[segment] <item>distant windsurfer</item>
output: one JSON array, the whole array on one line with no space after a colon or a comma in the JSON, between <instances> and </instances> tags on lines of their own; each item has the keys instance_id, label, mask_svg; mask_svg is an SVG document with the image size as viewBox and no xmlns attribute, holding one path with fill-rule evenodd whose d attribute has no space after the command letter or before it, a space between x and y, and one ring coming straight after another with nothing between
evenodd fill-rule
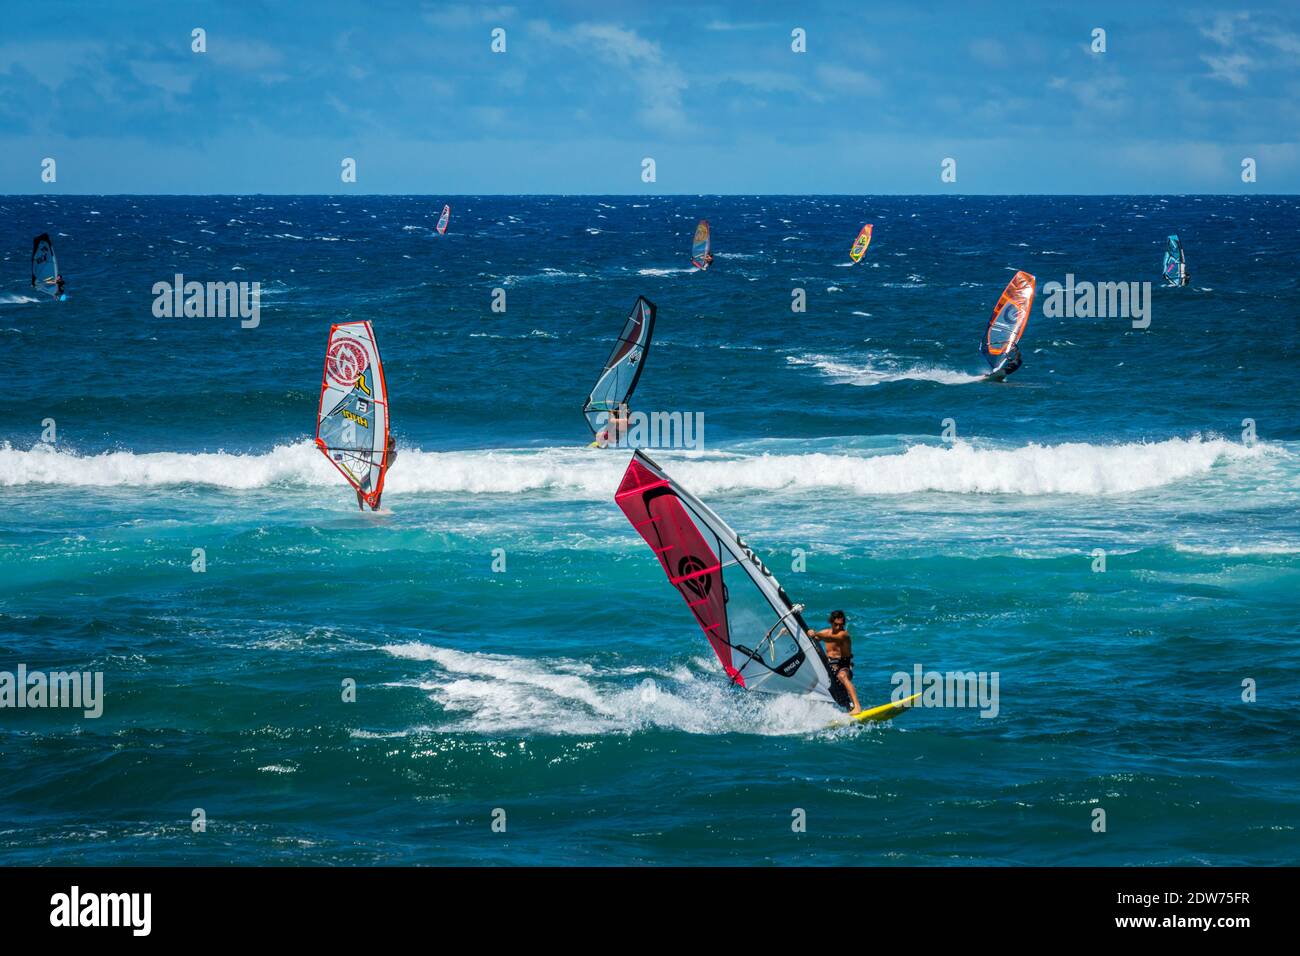
<instances>
[{"instance_id":1,"label":"distant windsurfer","mask_svg":"<svg viewBox=\"0 0 1300 956\"><path fill-rule=\"evenodd\" d=\"M628 432L630 413L626 403L620 403L617 409L610 413L603 430L597 434L596 441L592 443L595 447L605 448L611 445L618 447Z\"/></svg>"},{"instance_id":2,"label":"distant windsurfer","mask_svg":"<svg viewBox=\"0 0 1300 956\"><path fill-rule=\"evenodd\" d=\"M820 642L824 645L832 679L837 681L846 689L852 704L849 714L857 714L862 710L852 680L852 651L851 636L847 630L845 611L835 610L829 616L830 627L819 631L807 629L807 637Z\"/></svg>"},{"instance_id":3,"label":"distant windsurfer","mask_svg":"<svg viewBox=\"0 0 1300 956\"><path fill-rule=\"evenodd\" d=\"M57 297L62 298L64 295L64 290L65 282L60 273L55 279Z\"/></svg>"},{"instance_id":4,"label":"distant windsurfer","mask_svg":"<svg viewBox=\"0 0 1300 956\"><path fill-rule=\"evenodd\" d=\"M711 252L706 252L701 261L705 269L712 264L714 257Z\"/></svg>"},{"instance_id":5,"label":"distant windsurfer","mask_svg":"<svg viewBox=\"0 0 1300 956\"><path fill-rule=\"evenodd\" d=\"M1014 372L1021 366L1023 359L1018 346L1014 345L1010 347L1010 353L1007 358L1002 367L999 374L1004 378Z\"/></svg>"}]
</instances>

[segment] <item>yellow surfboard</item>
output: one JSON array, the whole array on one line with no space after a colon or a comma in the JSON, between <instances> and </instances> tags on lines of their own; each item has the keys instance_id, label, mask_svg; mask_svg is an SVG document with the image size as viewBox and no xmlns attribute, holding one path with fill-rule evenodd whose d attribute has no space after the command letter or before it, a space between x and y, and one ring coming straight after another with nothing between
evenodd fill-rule
<instances>
[{"instance_id":1,"label":"yellow surfboard","mask_svg":"<svg viewBox=\"0 0 1300 956\"><path fill-rule=\"evenodd\" d=\"M922 694L918 693L902 700L864 710L854 715L847 715L827 725L831 727L845 726L857 722L871 722L889 720L911 707Z\"/></svg>"}]
</instances>

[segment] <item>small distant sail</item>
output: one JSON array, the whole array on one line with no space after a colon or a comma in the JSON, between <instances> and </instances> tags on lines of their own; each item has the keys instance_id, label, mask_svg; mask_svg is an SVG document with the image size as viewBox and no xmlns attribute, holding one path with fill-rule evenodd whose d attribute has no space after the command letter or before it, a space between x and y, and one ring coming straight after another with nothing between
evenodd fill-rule
<instances>
[{"instance_id":1,"label":"small distant sail","mask_svg":"<svg viewBox=\"0 0 1300 956\"><path fill-rule=\"evenodd\" d=\"M43 233L33 240L31 267L31 286L57 300L60 295L57 279L60 274L52 242L48 234Z\"/></svg>"},{"instance_id":2,"label":"small distant sail","mask_svg":"<svg viewBox=\"0 0 1300 956\"><path fill-rule=\"evenodd\" d=\"M981 344L981 352L992 369L989 376L1000 379L1017 369L1021 362L1017 346L1026 328L1030 315L1036 287L1036 278L1024 271L1018 271L1007 285L994 309Z\"/></svg>"},{"instance_id":3,"label":"small distant sail","mask_svg":"<svg viewBox=\"0 0 1300 956\"><path fill-rule=\"evenodd\" d=\"M694 234L691 260L693 265L702 270L706 270L711 262L711 239L710 226L708 220L701 220L698 224Z\"/></svg>"},{"instance_id":4,"label":"small distant sail","mask_svg":"<svg viewBox=\"0 0 1300 956\"><path fill-rule=\"evenodd\" d=\"M436 226L437 232L441 235L445 234L447 228L449 223L450 214L451 210L449 205L445 205Z\"/></svg>"},{"instance_id":5,"label":"small distant sail","mask_svg":"<svg viewBox=\"0 0 1300 956\"><path fill-rule=\"evenodd\" d=\"M393 456L389 435L388 399L381 360L371 325L368 321L332 325L328 339L315 440L318 447L372 509L378 509L388 468Z\"/></svg>"},{"instance_id":6,"label":"small distant sail","mask_svg":"<svg viewBox=\"0 0 1300 956\"><path fill-rule=\"evenodd\" d=\"M629 400L639 380L649 348L657 311L655 305L643 296L639 296L628 316L611 353L583 408L583 413L594 436L599 439L610 416Z\"/></svg>"},{"instance_id":7,"label":"small distant sail","mask_svg":"<svg viewBox=\"0 0 1300 956\"><path fill-rule=\"evenodd\" d=\"M1163 273L1166 280L1170 285L1177 286L1187 285L1187 278L1185 256L1181 242L1177 235L1170 235L1164 257Z\"/></svg>"},{"instance_id":8,"label":"small distant sail","mask_svg":"<svg viewBox=\"0 0 1300 956\"><path fill-rule=\"evenodd\" d=\"M851 260L855 263L859 262L863 257L871 240L873 227L871 223L864 225L855 240L849 253Z\"/></svg>"},{"instance_id":9,"label":"small distant sail","mask_svg":"<svg viewBox=\"0 0 1300 956\"><path fill-rule=\"evenodd\" d=\"M671 584L679 591L731 682L750 690L806 695L850 706L847 689L829 677L829 666L821 646L807 638L807 628L801 616L802 606L791 602L783 588L744 541L715 512L669 477L655 462L639 450L634 453L615 496L616 503L650 547Z\"/></svg>"}]
</instances>

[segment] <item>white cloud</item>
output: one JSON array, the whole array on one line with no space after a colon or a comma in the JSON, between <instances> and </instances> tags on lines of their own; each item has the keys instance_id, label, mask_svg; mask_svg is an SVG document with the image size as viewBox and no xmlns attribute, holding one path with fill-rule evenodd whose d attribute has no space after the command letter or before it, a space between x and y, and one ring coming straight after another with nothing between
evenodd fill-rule
<instances>
[{"instance_id":1,"label":"white cloud","mask_svg":"<svg viewBox=\"0 0 1300 956\"><path fill-rule=\"evenodd\" d=\"M755 22L747 23L735 23L714 19L705 26L705 30L726 32L735 31L749 31L769 28L772 24Z\"/></svg>"},{"instance_id":2,"label":"white cloud","mask_svg":"<svg viewBox=\"0 0 1300 956\"><path fill-rule=\"evenodd\" d=\"M1295 58L1300 56L1300 36L1266 20L1253 19L1249 13L1218 14L1210 23L1199 28L1201 35L1209 39L1219 48L1217 52L1202 54L1200 58L1210 67L1209 77L1240 88L1248 85L1251 73L1272 70L1282 70L1290 74L1294 72Z\"/></svg>"},{"instance_id":3,"label":"white cloud","mask_svg":"<svg viewBox=\"0 0 1300 956\"><path fill-rule=\"evenodd\" d=\"M509 6L488 6L457 4L449 5L441 4L425 10L422 15L425 22L435 27L445 29L465 28L490 23L494 25L507 26L507 22L517 13L516 8Z\"/></svg>"},{"instance_id":4,"label":"white cloud","mask_svg":"<svg viewBox=\"0 0 1300 956\"><path fill-rule=\"evenodd\" d=\"M1260 38L1262 42L1294 56L1300 56L1300 36L1288 32L1280 31L1261 33Z\"/></svg>"},{"instance_id":5,"label":"white cloud","mask_svg":"<svg viewBox=\"0 0 1300 956\"><path fill-rule=\"evenodd\" d=\"M100 71L110 58L108 49L103 43L66 40L52 40L21 43L0 43L0 74L18 69L31 73L40 82L52 90L71 78L84 79L86 73L91 70Z\"/></svg>"},{"instance_id":6,"label":"white cloud","mask_svg":"<svg viewBox=\"0 0 1300 956\"><path fill-rule=\"evenodd\" d=\"M823 84L842 94L876 96L880 96L884 89L878 80L866 73L848 68L834 65L822 65L817 68L817 75Z\"/></svg>"},{"instance_id":7,"label":"white cloud","mask_svg":"<svg viewBox=\"0 0 1300 956\"><path fill-rule=\"evenodd\" d=\"M499 71L496 81L499 87L510 92L521 92L527 85L527 76L522 69L509 68Z\"/></svg>"},{"instance_id":8,"label":"white cloud","mask_svg":"<svg viewBox=\"0 0 1300 956\"><path fill-rule=\"evenodd\" d=\"M1096 78L1065 84L1065 89L1075 97L1081 108L1087 111L1100 114L1121 112L1128 108L1129 102L1125 96L1126 84L1123 78L1116 76L1101 76Z\"/></svg>"},{"instance_id":9,"label":"white cloud","mask_svg":"<svg viewBox=\"0 0 1300 956\"><path fill-rule=\"evenodd\" d=\"M1200 30L1201 34L1222 46L1230 46L1234 41L1237 23L1248 23L1249 15L1246 11L1227 14L1220 14L1215 17L1209 26L1202 26Z\"/></svg>"},{"instance_id":10,"label":"white cloud","mask_svg":"<svg viewBox=\"0 0 1300 956\"><path fill-rule=\"evenodd\" d=\"M635 31L612 25L585 23L555 30L543 22L532 24L535 31L545 38L576 50L593 53L600 60L623 71L636 86L642 101L640 116L646 124L664 129L678 129L685 126L686 118L682 106L682 97L688 86L687 74L665 57L659 44L641 37Z\"/></svg>"},{"instance_id":11,"label":"white cloud","mask_svg":"<svg viewBox=\"0 0 1300 956\"><path fill-rule=\"evenodd\" d=\"M245 72L259 72L281 64L284 58L280 51L272 45L259 40L245 40L223 37L209 38L208 55L216 63L221 66Z\"/></svg>"},{"instance_id":12,"label":"white cloud","mask_svg":"<svg viewBox=\"0 0 1300 956\"><path fill-rule=\"evenodd\" d=\"M968 49L974 59L984 65L993 68L1002 68L1012 64L1014 60L1000 41L993 39L977 39L970 42Z\"/></svg>"},{"instance_id":13,"label":"white cloud","mask_svg":"<svg viewBox=\"0 0 1300 956\"><path fill-rule=\"evenodd\" d=\"M1214 79L1222 80L1236 87L1245 87L1248 83L1247 70L1253 66L1250 58L1242 54L1230 54L1222 56L1203 55L1202 60L1210 66L1209 76Z\"/></svg>"},{"instance_id":14,"label":"white cloud","mask_svg":"<svg viewBox=\"0 0 1300 956\"><path fill-rule=\"evenodd\" d=\"M140 83L160 89L171 95L184 95L190 91L194 77L190 71L184 70L170 63L143 61L136 60L129 63L129 71Z\"/></svg>"},{"instance_id":15,"label":"white cloud","mask_svg":"<svg viewBox=\"0 0 1300 956\"><path fill-rule=\"evenodd\" d=\"M717 80L725 82L734 82L761 92L778 92L801 93L805 91L805 84L799 78L775 71L763 70L726 71L717 75Z\"/></svg>"},{"instance_id":16,"label":"white cloud","mask_svg":"<svg viewBox=\"0 0 1300 956\"><path fill-rule=\"evenodd\" d=\"M345 102L333 93L326 93L324 100L332 108L343 118L350 122L359 126L367 126L373 128L382 128L384 124L380 122L373 110L362 108L356 108Z\"/></svg>"}]
</instances>

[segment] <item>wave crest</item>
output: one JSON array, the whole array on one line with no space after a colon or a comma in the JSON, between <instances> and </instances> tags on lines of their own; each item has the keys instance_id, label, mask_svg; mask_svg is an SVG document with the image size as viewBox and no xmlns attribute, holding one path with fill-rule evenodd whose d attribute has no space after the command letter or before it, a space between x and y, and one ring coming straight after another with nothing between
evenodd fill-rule
<instances>
[{"instance_id":1,"label":"wave crest","mask_svg":"<svg viewBox=\"0 0 1300 956\"><path fill-rule=\"evenodd\" d=\"M982 447L964 441L949 445L918 444L887 453L808 452L795 454L725 452L656 454L675 477L697 494L752 490L808 492L835 490L864 496L924 493L1043 495L1101 495L1131 493L1206 475L1219 463L1289 453L1265 443L1250 447L1222 439L1193 437L1147 443L1028 445L1013 447ZM27 451L0 445L0 486L137 487L187 485L246 490L277 486L334 487L342 480L309 440L259 453L136 453L121 450L86 456L40 444ZM390 493L509 494L545 492L568 497L610 499L626 465L626 452L578 448L428 452L405 447L385 486Z\"/></svg>"}]
</instances>

